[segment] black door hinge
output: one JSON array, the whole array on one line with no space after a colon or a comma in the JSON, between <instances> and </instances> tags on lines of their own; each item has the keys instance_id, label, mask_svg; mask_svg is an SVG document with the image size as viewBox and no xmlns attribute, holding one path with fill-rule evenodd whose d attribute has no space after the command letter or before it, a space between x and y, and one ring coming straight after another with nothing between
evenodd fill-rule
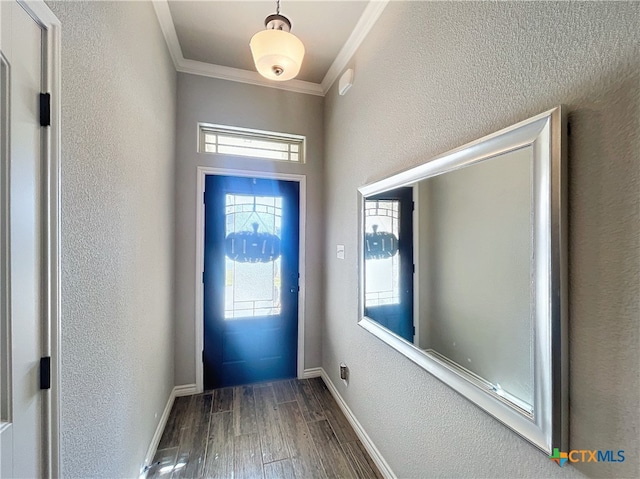
<instances>
[{"instance_id":1,"label":"black door hinge","mask_svg":"<svg viewBox=\"0 0 640 479\"><path fill-rule=\"evenodd\" d=\"M40 389L45 390L50 389L51 385L51 357L42 357L40 360Z\"/></svg>"},{"instance_id":2,"label":"black door hinge","mask_svg":"<svg viewBox=\"0 0 640 479\"><path fill-rule=\"evenodd\" d=\"M40 126L45 127L50 126L51 123L50 106L51 97L49 93L40 93Z\"/></svg>"}]
</instances>

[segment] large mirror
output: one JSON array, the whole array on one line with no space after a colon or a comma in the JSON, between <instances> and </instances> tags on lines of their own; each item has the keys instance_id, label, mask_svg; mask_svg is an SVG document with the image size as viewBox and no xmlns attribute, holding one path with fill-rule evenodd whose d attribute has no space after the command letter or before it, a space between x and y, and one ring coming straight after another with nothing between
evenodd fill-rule
<instances>
[{"instance_id":1,"label":"large mirror","mask_svg":"<svg viewBox=\"0 0 640 479\"><path fill-rule=\"evenodd\" d=\"M361 188L360 325L431 373L550 455L553 449L567 450L566 244L565 212L566 204L565 120L559 107L440 156L417 167Z\"/></svg>"}]
</instances>

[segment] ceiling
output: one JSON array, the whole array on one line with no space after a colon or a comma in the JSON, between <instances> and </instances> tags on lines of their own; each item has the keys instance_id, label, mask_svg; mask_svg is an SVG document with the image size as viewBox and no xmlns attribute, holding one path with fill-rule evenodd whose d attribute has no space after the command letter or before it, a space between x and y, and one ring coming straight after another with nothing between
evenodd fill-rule
<instances>
[{"instance_id":1,"label":"ceiling","mask_svg":"<svg viewBox=\"0 0 640 479\"><path fill-rule=\"evenodd\" d=\"M282 0L280 12L292 22L291 31L305 44L305 55L300 73L296 79L284 82L276 82L265 79L256 72L248 43L253 35L264 28L264 18L276 11L276 0L252 1L237 0L205 1L162 0L152 2L177 70L202 75L318 95L324 95L345 67L350 58L375 22L389 0L324 1L312 0Z\"/></svg>"}]
</instances>

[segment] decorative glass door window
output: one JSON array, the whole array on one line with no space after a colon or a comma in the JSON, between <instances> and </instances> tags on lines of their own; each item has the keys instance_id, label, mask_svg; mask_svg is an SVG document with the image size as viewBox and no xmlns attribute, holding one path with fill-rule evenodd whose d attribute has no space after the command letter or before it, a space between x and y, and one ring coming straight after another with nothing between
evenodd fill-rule
<instances>
[{"instance_id":1,"label":"decorative glass door window","mask_svg":"<svg viewBox=\"0 0 640 479\"><path fill-rule=\"evenodd\" d=\"M235 319L279 315L281 311L281 260L279 247L282 225L282 197L227 194L225 202L225 232L226 236L224 317L228 320Z\"/></svg>"},{"instance_id":2,"label":"decorative glass door window","mask_svg":"<svg viewBox=\"0 0 640 479\"><path fill-rule=\"evenodd\" d=\"M398 252L399 226L399 218L400 200L366 200L365 205L365 280L366 284L365 307L371 307L396 304L400 304L400 261Z\"/></svg>"}]
</instances>

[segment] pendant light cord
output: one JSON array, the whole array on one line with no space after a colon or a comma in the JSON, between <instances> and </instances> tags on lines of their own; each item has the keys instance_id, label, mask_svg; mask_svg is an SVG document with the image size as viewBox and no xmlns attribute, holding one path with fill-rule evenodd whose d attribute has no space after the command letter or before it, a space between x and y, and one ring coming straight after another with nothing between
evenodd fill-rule
<instances>
[{"instance_id":1,"label":"pendant light cord","mask_svg":"<svg viewBox=\"0 0 640 479\"><path fill-rule=\"evenodd\" d=\"M276 14L279 15L280 13L280 0L277 0L277 9Z\"/></svg>"}]
</instances>

